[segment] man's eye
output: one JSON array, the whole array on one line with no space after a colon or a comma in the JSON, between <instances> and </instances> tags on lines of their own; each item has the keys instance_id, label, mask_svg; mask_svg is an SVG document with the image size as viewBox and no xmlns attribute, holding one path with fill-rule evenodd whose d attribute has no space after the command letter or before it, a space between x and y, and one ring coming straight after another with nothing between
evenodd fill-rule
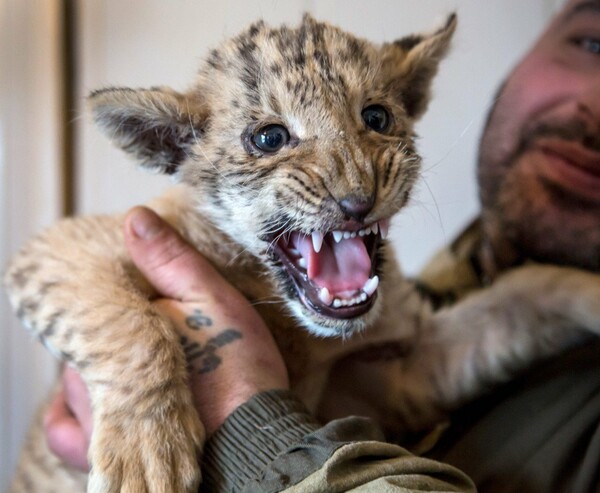
<instances>
[{"instance_id":1,"label":"man's eye","mask_svg":"<svg viewBox=\"0 0 600 493\"><path fill-rule=\"evenodd\" d=\"M580 37L572 40L575 45L576 45L585 51L594 54L600 55L600 39L592 37Z\"/></svg>"},{"instance_id":2,"label":"man's eye","mask_svg":"<svg viewBox=\"0 0 600 493\"><path fill-rule=\"evenodd\" d=\"M584 49L589 52L596 54L600 54L600 39L588 38L583 38L580 43L583 49Z\"/></svg>"}]
</instances>

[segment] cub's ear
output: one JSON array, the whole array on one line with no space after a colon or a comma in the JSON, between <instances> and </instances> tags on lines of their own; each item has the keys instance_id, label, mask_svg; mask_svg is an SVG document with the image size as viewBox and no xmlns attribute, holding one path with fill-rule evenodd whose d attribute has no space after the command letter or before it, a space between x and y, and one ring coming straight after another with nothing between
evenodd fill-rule
<instances>
[{"instance_id":1,"label":"cub's ear","mask_svg":"<svg viewBox=\"0 0 600 493\"><path fill-rule=\"evenodd\" d=\"M382 50L384 77L388 79L387 87L392 93L397 96L406 109L408 115L416 119L420 117L426 109L430 98L430 91L432 79L436 75L440 61L444 58L448 51L457 23L456 14L451 14L444 25L433 33L407 36L392 43L383 45Z\"/></svg>"},{"instance_id":2,"label":"cub's ear","mask_svg":"<svg viewBox=\"0 0 600 493\"><path fill-rule=\"evenodd\" d=\"M133 156L144 166L154 171L170 174L175 173L182 162L190 155L192 146L201 136L206 126L208 118L208 109L199 99L194 100L167 88L156 88L145 90L138 90L123 88L109 88L94 92L89 96L88 101L94 120L104 132L117 146Z\"/></svg>"}]
</instances>

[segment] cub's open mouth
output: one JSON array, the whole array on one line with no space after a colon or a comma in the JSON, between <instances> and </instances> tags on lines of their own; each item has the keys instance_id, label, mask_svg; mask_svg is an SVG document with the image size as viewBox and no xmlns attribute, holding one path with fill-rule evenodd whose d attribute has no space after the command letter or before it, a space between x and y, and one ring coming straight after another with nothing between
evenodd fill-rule
<instances>
[{"instance_id":1,"label":"cub's open mouth","mask_svg":"<svg viewBox=\"0 0 600 493\"><path fill-rule=\"evenodd\" d=\"M375 272L377 252L381 239L386 239L389 227L390 219L384 219L356 231L338 230L325 233L313 232L310 236L299 232L292 232L280 235L272 244L273 251L280 259L287 273L293 281L301 301L310 309L323 316L339 319L355 318L367 312L371 307L376 298L379 279Z\"/></svg>"}]
</instances>

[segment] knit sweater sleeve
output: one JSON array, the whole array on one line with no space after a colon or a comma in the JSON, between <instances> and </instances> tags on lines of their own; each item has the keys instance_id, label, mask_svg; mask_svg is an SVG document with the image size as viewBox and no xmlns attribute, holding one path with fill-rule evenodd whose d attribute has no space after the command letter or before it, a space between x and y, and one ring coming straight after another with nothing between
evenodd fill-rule
<instances>
[{"instance_id":1,"label":"knit sweater sleeve","mask_svg":"<svg viewBox=\"0 0 600 493\"><path fill-rule=\"evenodd\" d=\"M470 480L458 470L438 462L414 456L401 447L384 442L382 432L373 422L365 418L351 417L334 421L321 428L299 400L289 392L280 390L258 394L232 414L206 444L203 462L203 492L296 492L300 493L348 491L366 492L375 491L392 491L471 492L475 490Z\"/></svg>"}]
</instances>

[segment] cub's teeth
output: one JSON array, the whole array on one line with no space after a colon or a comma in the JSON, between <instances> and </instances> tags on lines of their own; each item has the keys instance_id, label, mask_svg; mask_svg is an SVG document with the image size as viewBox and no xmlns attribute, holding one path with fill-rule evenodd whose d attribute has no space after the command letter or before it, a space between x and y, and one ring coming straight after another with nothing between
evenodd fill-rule
<instances>
[{"instance_id":1,"label":"cub's teeth","mask_svg":"<svg viewBox=\"0 0 600 493\"><path fill-rule=\"evenodd\" d=\"M377 234L381 229L383 238L387 237L387 234L389 226L389 220L382 220L380 224L374 223L358 231L332 231L331 233L335 242L338 243L344 240L359 237L364 237L371 234ZM313 233L313 243L315 242L314 235L321 235L320 238L321 245L323 236L321 233ZM320 251L315 247L316 252Z\"/></svg>"},{"instance_id":2,"label":"cub's teeth","mask_svg":"<svg viewBox=\"0 0 600 493\"><path fill-rule=\"evenodd\" d=\"M333 296L330 294L329 290L325 287L324 287L320 290L319 294L319 298L322 303L328 306L331 305L334 300Z\"/></svg>"},{"instance_id":3,"label":"cub's teeth","mask_svg":"<svg viewBox=\"0 0 600 493\"><path fill-rule=\"evenodd\" d=\"M380 221L379 222L379 227L382 239L386 239L388 237L390 221L389 219L384 219Z\"/></svg>"},{"instance_id":4,"label":"cub's teeth","mask_svg":"<svg viewBox=\"0 0 600 493\"><path fill-rule=\"evenodd\" d=\"M371 296L376 290L378 286L379 282L379 280L378 276L374 276L374 277L368 280L362 288L363 292L367 294L367 296Z\"/></svg>"},{"instance_id":5,"label":"cub's teeth","mask_svg":"<svg viewBox=\"0 0 600 493\"><path fill-rule=\"evenodd\" d=\"M368 295L364 292L357 296L352 298L333 298L329 293L329 291L326 291L326 295L330 296L326 299L332 299L332 302L327 304L336 308L349 306L353 306L358 304L363 303L368 299ZM324 289L326 288L323 288L320 293L319 296L322 302L327 302L321 297Z\"/></svg>"},{"instance_id":6,"label":"cub's teeth","mask_svg":"<svg viewBox=\"0 0 600 493\"><path fill-rule=\"evenodd\" d=\"M306 269L307 265L307 263L305 259L301 257L297 259L297 264L300 268L305 269Z\"/></svg>"},{"instance_id":7,"label":"cub's teeth","mask_svg":"<svg viewBox=\"0 0 600 493\"><path fill-rule=\"evenodd\" d=\"M312 242L314 250L316 253L320 252L323 242L323 234L320 232L313 232L311 236L312 238Z\"/></svg>"}]
</instances>

